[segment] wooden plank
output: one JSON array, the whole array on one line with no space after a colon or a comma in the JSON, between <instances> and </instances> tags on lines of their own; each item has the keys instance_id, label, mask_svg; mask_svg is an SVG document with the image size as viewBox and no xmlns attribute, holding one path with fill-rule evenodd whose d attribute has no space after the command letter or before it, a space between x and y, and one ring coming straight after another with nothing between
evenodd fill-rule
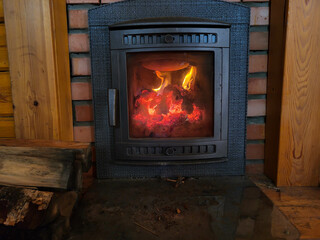
<instances>
[{"instance_id":1,"label":"wooden plank","mask_svg":"<svg viewBox=\"0 0 320 240\"><path fill-rule=\"evenodd\" d=\"M300 239L313 240L315 240L320 239L320 230L319 232L320 226L320 221L319 217L315 217L313 218L293 218L292 221L293 223L299 231L300 233Z\"/></svg>"},{"instance_id":2,"label":"wooden plank","mask_svg":"<svg viewBox=\"0 0 320 240\"><path fill-rule=\"evenodd\" d=\"M4 13L3 4L3 0L0 0L0 22L3 22L4 20Z\"/></svg>"},{"instance_id":3,"label":"wooden plank","mask_svg":"<svg viewBox=\"0 0 320 240\"><path fill-rule=\"evenodd\" d=\"M14 125L14 121L13 117L0 117L0 138L14 138L15 136Z\"/></svg>"},{"instance_id":4,"label":"wooden plank","mask_svg":"<svg viewBox=\"0 0 320 240\"><path fill-rule=\"evenodd\" d=\"M259 176L260 177L250 177L254 182L274 204L298 230L300 234L300 239L320 239L320 233L319 229L320 225L320 187L281 187L276 191L268 178ZM294 239L299 239L297 238L291 238Z\"/></svg>"},{"instance_id":5,"label":"wooden plank","mask_svg":"<svg viewBox=\"0 0 320 240\"><path fill-rule=\"evenodd\" d=\"M1 146L12 147L25 147L48 148L69 149L73 150L75 154L75 158L80 161L81 161L83 171L86 172L90 169L92 162L92 148L90 143L86 143L67 141L62 141L42 140L36 139L32 140L20 139L4 139L0 140L0 148Z\"/></svg>"},{"instance_id":6,"label":"wooden plank","mask_svg":"<svg viewBox=\"0 0 320 240\"><path fill-rule=\"evenodd\" d=\"M58 112L58 119L60 128L59 131L59 140L72 141L73 139L73 116L72 105L70 72L69 49L69 45L67 19L67 14L66 4L64 0L50 0L51 6L51 15L53 19L52 29L54 38L54 49L56 78L57 90Z\"/></svg>"},{"instance_id":7,"label":"wooden plank","mask_svg":"<svg viewBox=\"0 0 320 240\"><path fill-rule=\"evenodd\" d=\"M0 46L6 46L6 35L5 28L5 24L0 24Z\"/></svg>"},{"instance_id":8,"label":"wooden plank","mask_svg":"<svg viewBox=\"0 0 320 240\"><path fill-rule=\"evenodd\" d=\"M4 146L23 147L46 147L68 149L84 149L91 148L91 144L89 143L78 142L70 141L55 141L51 140L31 139L4 139L0 140L0 146Z\"/></svg>"},{"instance_id":9,"label":"wooden plank","mask_svg":"<svg viewBox=\"0 0 320 240\"><path fill-rule=\"evenodd\" d=\"M277 1L271 1L270 6L270 26L268 62L268 69L267 92L268 99L266 107L266 136L264 170L265 174L275 182L277 181L278 161L279 139L280 129L281 101L282 92L283 74L284 52L285 47L286 21L287 9L286 0L279 0Z\"/></svg>"},{"instance_id":10,"label":"wooden plank","mask_svg":"<svg viewBox=\"0 0 320 240\"><path fill-rule=\"evenodd\" d=\"M12 98L11 93L11 89L10 76L8 72L0 72L0 116L11 116L13 115Z\"/></svg>"},{"instance_id":11,"label":"wooden plank","mask_svg":"<svg viewBox=\"0 0 320 240\"><path fill-rule=\"evenodd\" d=\"M0 71L8 71L9 69L8 52L7 48L5 47L0 47Z\"/></svg>"},{"instance_id":12,"label":"wooden plank","mask_svg":"<svg viewBox=\"0 0 320 240\"><path fill-rule=\"evenodd\" d=\"M318 186L319 182L320 166L320 110L319 106L320 100L320 83L319 79L320 73L320 50L319 46L320 38L320 1L316 0L305 1L295 0L290 0L288 8L289 13L286 41L286 48L291 50L285 52L284 75L283 81L282 108L280 129L279 157L278 186Z\"/></svg>"},{"instance_id":13,"label":"wooden plank","mask_svg":"<svg viewBox=\"0 0 320 240\"><path fill-rule=\"evenodd\" d=\"M68 36L66 22L66 8L64 0L36 0L32 1L16 0L4 0L6 31L9 55L10 62L15 63L10 66L13 102L15 106L14 112L15 118L15 129L17 138L36 139L73 140L73 130L69 64L68 49Z\"/></svg>"},{"instance_id":14,"label":"wooden plank","mask_svg":"<svg viewBox=\"0 0 320 240\"><path fill-rule=\"evenodd\" d=\"M67 189L69 180L72 170L72 166L74 159L74 154L72 150L64 149L42 148L20 147L8 147L0 146L0 184L3 185L28 186L37 187L44 187L62 189Z\"/></svg>"}]
</instances>

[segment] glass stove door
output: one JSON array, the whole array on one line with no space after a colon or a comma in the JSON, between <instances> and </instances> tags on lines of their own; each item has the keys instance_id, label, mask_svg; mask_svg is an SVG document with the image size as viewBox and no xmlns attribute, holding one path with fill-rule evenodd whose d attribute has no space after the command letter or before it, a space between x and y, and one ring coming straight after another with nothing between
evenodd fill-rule
<instances>
[{"instance_id":1,"label":"glass stove door","mask_svg":"<svg viewBox=\"0 0 320 240\"><path fill-rule=\"evenodd\" d=\"M127 68L127 89L129 129L129 138L171 138L214 137L214 52L196 51L175 51L173 52L132 52L126 54Z\"/></svg>"}]
</instances>

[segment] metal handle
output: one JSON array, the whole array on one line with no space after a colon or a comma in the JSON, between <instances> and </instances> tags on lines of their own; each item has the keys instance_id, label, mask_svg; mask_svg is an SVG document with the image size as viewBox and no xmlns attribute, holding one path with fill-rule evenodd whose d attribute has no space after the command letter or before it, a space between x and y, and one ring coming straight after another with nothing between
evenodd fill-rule
<instances>
[{"instance_id":1,"label":"metal handle","mask_svg":"<svg viewBox=\"0 0 320 240\"><path fill-rule=\"evenodd\" d=\"M118 93L117 89L108 89L108 101L109 119L109 125L114 127L117 125L118 119Z\"/></svg>"}]
</instances>

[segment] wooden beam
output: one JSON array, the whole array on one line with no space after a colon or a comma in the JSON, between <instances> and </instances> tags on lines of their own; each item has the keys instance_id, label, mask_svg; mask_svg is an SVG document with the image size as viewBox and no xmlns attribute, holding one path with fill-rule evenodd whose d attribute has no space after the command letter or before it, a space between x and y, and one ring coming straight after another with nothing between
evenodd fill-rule
<instances>
[{"instance_id":1,"label":"wooden beam","mask_svg":"<svg viewBox=\"0 0 320 240\"><path fill-rule=\"evenodd\" d=\"M92 162L92 148L90 143L74 142L63 141L41 140L36 140L16 139L4 139L0 140L0 148L1 146L8 147L33 147L41 149L42 148L68 149L72 149L75 154L75 159L81 162L83 171L86 172L90 169Z\"/></svg>"},{"instance_id":2,"label":"wooden beam","mask_svg":"<svg viewBox=\"0 0 320 240\"><path fill-rule=\"evenodd\" d=\"M269 52L268 65L267 94L268 98L266 108L266 127L265 150L264 173L275 182L277 182L278 160L280 126L281 106L282 93L283 75L284 55L286 30L287 5L286 0L279 0L277 1L271 1L270 6Z\"/></svg>"},{"instance_id":3,"label":"wooden beam","mask_svg":"<svg viewBox=\"0 0 320 240\"><path fill-rule=\"evenodd\" d=\"M290 14L288 16L284 70L282 102L282 109L280 130L279 159L278 185L313 186L318 186L319 182L320 166L320 85L319 77L320 75L320 50L319 46L320 40L320 0L314 0L305 1L297 0L290 0L288 6Z\"/></svg>"},{"instance_id":4,"label":"wooden beam","mask_svg":"<svg viewBox=\"0 0 320 240\"><path fill-rule=\"evenodd\" d=\"M10 63L11 61L10 71L12 86L12 92L14 108L15 130L17 138L34 139L69 140L73 140L72 102L71 101L70 78L69 60L68 51L68 38L65 0L35 0L31 1L17 0L4 0L4 7L7 41Z\"/></svg>"},{"instance_id":5,"label":"wooden beam","mask_svg":"<svg viewBox=\"0 0 320 240\"><path fill-rule=\"evenodd\" d=\"M74 153L72 150L66 149L43 148L27 147L8 147L0 146L0 184L10 186L22 186L41 187L63 189L67 189L70 177L73 169Z\"/></svg>"},{"instance_id":6,"label":"wooden beam","mask_svg":"<svg viewBox=\"0 0 320 240\"><path fill-rule=\"evenodd\" d=\"M319 79L320 73L320 50L319 46L320 38L320 1L316 0L303 1L299 0L288 0L284 1L271 1L271 24L274 13L278 13L279 18L285 21L276 23L279 26L270 25L270 46L268 84L268 99L266 129L266 162L265 171L266 175L272 178L278 186L318 186L320 174L320 93L320 83ZM281 2L285 4L280 6L275 6Z\"/></svg>"}]
</instances>

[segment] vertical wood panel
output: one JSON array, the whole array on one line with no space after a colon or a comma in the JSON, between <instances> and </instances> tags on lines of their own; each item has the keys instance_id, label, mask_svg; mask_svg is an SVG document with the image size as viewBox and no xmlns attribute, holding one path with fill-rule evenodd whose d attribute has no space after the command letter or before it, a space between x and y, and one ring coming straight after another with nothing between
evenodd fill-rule
<instances>
[{"instance_id":1,"label":"vertical wood panel","mask_svg":"<svg viewBox=\"0 0 320 240\"><path fill-rule=\"evenodd\" d=\"M11 87L10 80L10 76L8 72L0 72L0 116L12 116L13 114L12 104Z\"/></svg>"},{"instance_id":2,"label":"vertical wood panel","mask_svg":"<svg viewBox=\"0 0 320 240\"><path fill-rule=\"evenodd\" d=\"M15 136L14 126L14 122L13 117L0 117L0 138L14 138Z\"/></svg>"},{"instance_id":3,"label":"vertical wood panel","mask_svg":"<svg viewBox=\"0 0 320 240\"><path fill-rule=\"evenodd\" d=\"M320 82L319 78L320 74L320 0L289 0L288 13L284 75L282 101L282 110L280 132L278 185L318 186L320 166Z\"/></svg>"},{"instance_id":4,"label":"vertical wood panel","mask_svg":"<svg viewBox=\"0 0 320 240\"><path fill-rule=\"evenodd\" d=\"M268 65L267 95L266 118L266 131L265 150L264 173L275 182L277 182L278 162L279 141L280 135L280 126L281 106L283 75L284 56L285 42L287 9L286 0L279 0L275 1L271 1L270 8L269 52Z\"/></svg>"},{"instance_id":5,"label":"vertical wood panel","mask_svg":"<svg viewBox=\"0 0 320 240\"><path fill-rule=\"evenodd\" d=\"M53 25L52 28L54 36L54 48L56 72L57 94L58 108L59 134L59 140L73 140L73 130L72 103L71 90L70 71L69 54L68 37L67 14L66 3L62 0L51 0L51 9Z\"/></svg>"},{"instance_id":6,"label":"vertical wood panel","mask_svg":"<svg viewBox=\"0 0 320 240\"><path fill-rule=\"evenodd\" d=\"M17 138L38 139L73 140L72 123L72 114L71 102L69 65L67 52L68 46L66 20L66 8L64 0L35 0L31 1L17 0L4 0L5 17L7 41L9 54L9 59L11 63L10 72L12 84L15 121L15 129Z\"/></svg>"},{"instance_id":7,"label":"vertical wood panel","mask_svg":"<svg viewBox=\"0 0 320 240\"><path fill-rule=\"evenodd\" d=\"M0 0L0 22L3 22L4 20L4 13L3 4L3 0Z\"/></svg>"},{"instance_id":8,"label":"vertical wood panel","mask_svg":"<svg viewBox=\"0 0 320 240\"><path fill-rule=\"evenodd\" d=\"M6 39L5 26L4 24L0 24L0 46L6 46Z\"/></svg>"}]
</instances>

